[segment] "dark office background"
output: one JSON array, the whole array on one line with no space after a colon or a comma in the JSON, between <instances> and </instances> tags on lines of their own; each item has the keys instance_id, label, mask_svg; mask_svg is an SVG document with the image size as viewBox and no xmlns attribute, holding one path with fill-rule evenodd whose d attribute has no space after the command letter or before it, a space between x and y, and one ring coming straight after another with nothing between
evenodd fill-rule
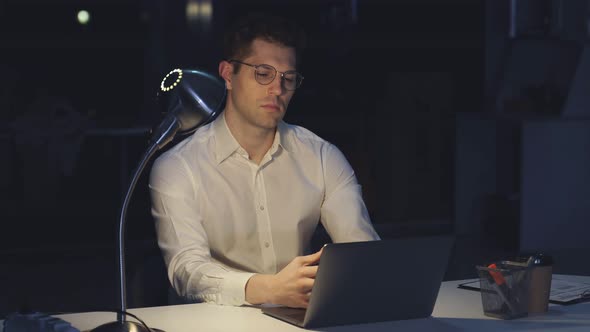
<instances>
[{"instance_id":1,"label":"dark office background","mask_svg":"<svg viewBox=\"0 0 590 332\"><path fill-rule=\"evenodd\" d=\"M102 310L115 307L115 231L122 197L132 172L148 144L148 131L163 115L155 95L162 77L173 68L199 68L217 74L222 29L247 10L271 11L296 19L308 32L308 46L300 69L306 80L292 101L285 121L307 127L340 148L354 167L375 227L383 238L446 233L455 233L457 240L446 279L473 278L475 264L524 252L543 251L555 256L557 273L589 273L590 266L577 263L576 258L588 251L587 238L590 213L590 50L590 0L254 0L85 0L4 0L0 2L0 249L0 315L26 307L47 312ZM139 182L128 215L127 247L131 305L164 305L167 298L150 295L168 287L159 262L149 204L146 172ZM90 14L87 24L80 23L81 10ZM325 235L318 229L318 242Z\"/></svg>"}]
</instances>

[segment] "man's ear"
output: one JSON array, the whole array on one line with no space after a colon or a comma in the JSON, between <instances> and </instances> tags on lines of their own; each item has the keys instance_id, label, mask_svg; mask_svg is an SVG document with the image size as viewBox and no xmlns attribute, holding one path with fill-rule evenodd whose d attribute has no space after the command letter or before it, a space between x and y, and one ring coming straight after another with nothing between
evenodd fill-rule
<instances>
[{"instance_id":1,"label":"man's ear","mask_svg":"<svg viewBox=\"0 0 590 332\"><path fill-rule=\"evenodd\" d=\"M219 70L219 75L224 79L227 91L232 89L231 84L232 80L233 66L228 62L224 60L219 63L218 72Z\"/></svg>"}]
</instances>

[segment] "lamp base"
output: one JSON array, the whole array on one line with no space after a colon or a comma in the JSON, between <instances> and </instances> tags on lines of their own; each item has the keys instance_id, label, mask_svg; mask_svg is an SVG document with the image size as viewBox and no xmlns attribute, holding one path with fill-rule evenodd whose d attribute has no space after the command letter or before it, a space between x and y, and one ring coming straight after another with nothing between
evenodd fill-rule
<instances>
[{"instance_id":1,"label":"lamp base","mask_svg":"<svg viewBox=\"0 0 590 332\"><path fill-rule=\"evenodd\" d=\"M88 332L150 332L145 326L141 324L136 322L127 321L123 322L116 321L112 322L106 323L95 328ZM152 332L165 332L162 330L158 329L149 327Z\"/></svg>"}]
</instances>

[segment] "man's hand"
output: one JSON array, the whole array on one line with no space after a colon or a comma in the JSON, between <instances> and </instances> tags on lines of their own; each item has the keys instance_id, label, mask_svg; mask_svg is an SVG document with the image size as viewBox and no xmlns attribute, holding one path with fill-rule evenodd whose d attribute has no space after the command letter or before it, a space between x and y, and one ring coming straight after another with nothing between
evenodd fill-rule
<instances>
[{"instance_id":1,"label":"man's hand","mask_svg":"<svg viewBox=\"0 0 590 332\"><path fill-rule=\"evenodd\" d=\"M278 304L292 307L307 308L318 267L316 264L319 262L322 251L322 249L314 254L296 257L286 266L281 271L274 275L264 275L258 274L253 276L248 282L246 286L246 301L253 304L266 303Z\"/></svg>"}]
</instances>

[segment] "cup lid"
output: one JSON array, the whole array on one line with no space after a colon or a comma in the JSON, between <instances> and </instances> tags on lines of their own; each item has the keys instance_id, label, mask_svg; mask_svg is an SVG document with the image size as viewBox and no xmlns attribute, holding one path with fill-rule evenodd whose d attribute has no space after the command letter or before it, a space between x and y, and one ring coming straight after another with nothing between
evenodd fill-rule
<instances>
[{"instance_id":1,"label":"cup lid","mask_svg":"<svg viewBox=\"0 0 590 332\"><path fill-rule=\"evenodd\" d=\"M529 266L548 266L553 265L553 258L549 255L542 253L537 253L532 255L531 255L529 259Z\"/></svg>"}]
</instances>

